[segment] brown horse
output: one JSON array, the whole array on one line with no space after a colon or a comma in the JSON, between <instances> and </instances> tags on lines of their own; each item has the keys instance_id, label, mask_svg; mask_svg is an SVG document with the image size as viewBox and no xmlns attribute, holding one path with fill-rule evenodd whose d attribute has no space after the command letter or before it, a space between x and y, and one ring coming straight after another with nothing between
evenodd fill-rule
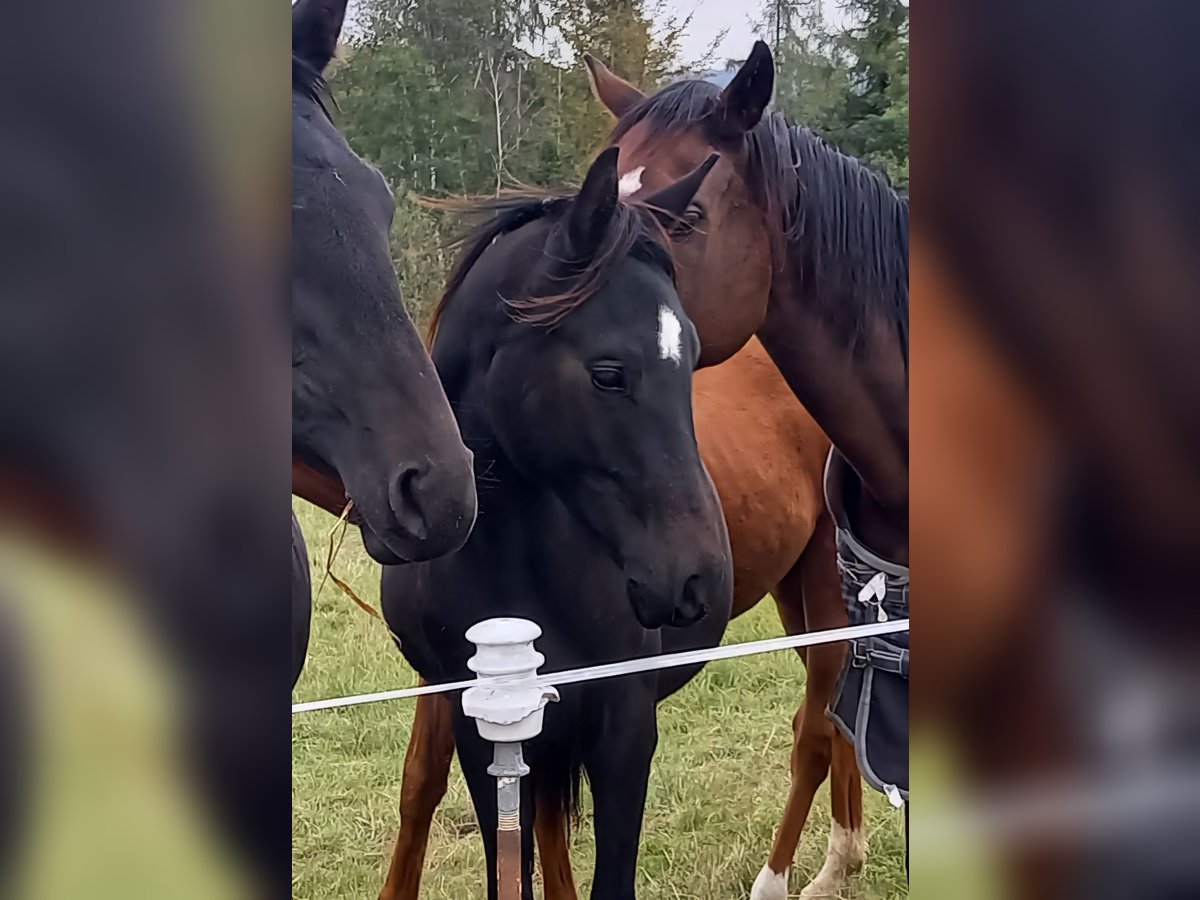
<instances>
[{"instance_id":1,"label":"brown horse","mask_svg":"<svg viewBox=\"0 0 1200 900\"><path fill-rule=\"evenodd\" d=\"M773 89L773 63L768 47L760 41L725 91L699 79L677 82L646 99L627 84L605 93L619 119L613 134L630 187L648 191L689 171L716 149L723 155L677 232L674 251L695 282L683 291L702 336L714 335L714 351L739 346L755 332L785 378L834 443L833 478L845 484L848 519L854 523L856 536L882 557L907 565L908 449L908 203L881 176L826 144L819 136L776 113L764 114ZM616 77L592 61L594 80L610 82ZM761 247L756 267L747 269L746 247Z\"/></svg>"},{"instance_id":2,"label":"brown horse","mask_svg":"<svg viewBox=\"0 0 1200 900\"><path fill-rule=\"evenodd\" d=\"M745 205L731 202L729 209L714 207L708 244L712 255L682 258L680 292L704 344L703 364L727 363L696 373L693 403L698 443L721 500L728 527L735 566L734 616L751 608L769 592L774 598L788 634L842 626L847 620L834 559L834 528L822 496L822 474L830 440L798 401L758 341L748 339L761 320L771 282L771 245L764 230L751 241L742 237L762 214L747 214ZM836 896L847 874L863 863L867 847L862 828L861 784L851 746L837 737L824 711L834 692L845 654L844 644L816 646L801 654L809 671L805 700L794 719L793 784L774 848L752 891L753 900L773 900L787 896L787 875L816 791L831 771L832 831L825 865L804 892L804 897ZM381 900L416 900L433 811L444 795L453 749L448 701L438 696L420 700L405 765L401 804L401 828ZM576 897L562 817L540 803L535 823L548 900L572 900ZM616 115L641 94L593 61L589 65L598 98ZM645 169L625 162L622 144L623 191L637 197ZM725 197L732 176L726 170L714 196Z\"/></svg>"},{"instance_id":3,"label":"brown horse","mask_svg":"<svg viewBox=\"0 0 1200 900\"><path fill-rule=\"evenodd\" d=\"M767 110L775 76L769 49L760 41L724 91L706 81L682 80L648 98L592 60L587 60L598 95L619 119L611 140L621 148L623 175L633 192L651 190L717 149L723 155L675 234L674 251L690 284L682 280L679 294L717 357L755 332L779 370L833 442L824 490L839 525L878 555L906 567L908 562L908 203L882 177L827 145L819 136ZM771 857L756 886L757 897L785 896L792 837L787 816ZM747 247L758 247L767 264L750 268ZM735 268L726 261L740 254L745 261Z\"/></svg>"}]
</instances>

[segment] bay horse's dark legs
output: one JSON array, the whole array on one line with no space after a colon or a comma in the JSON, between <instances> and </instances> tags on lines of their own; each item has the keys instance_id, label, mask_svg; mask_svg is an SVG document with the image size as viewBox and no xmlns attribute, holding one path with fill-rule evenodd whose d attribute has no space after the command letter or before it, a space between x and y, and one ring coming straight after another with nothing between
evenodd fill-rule
<instances>
[{"instance_id":1,"label":"bay horse's dark legs","mask_svg":"<svg viewBox=\"0 0 1200 900\"><path fill-rule=\"evenodd\" d=\"M446 794L449 773L455 750L452 700L445 695L426 695L418 698L411 734L403 770L400 805L400 825L386 881L378 900L417 900L431 825L435 810Z\"/></svg>"},{"instance_id":2,"label":"bay horse's dark legs","mask_svg":"<svg viewBox=\"0 0 1200 900\"><path fill-rule=\"evenodd\" d=\"M584 759L593 797L596 858L591 900L634 900L637 862L650 770L658 739L656 709L653 695L644 695L630 684L631 696L622 699L619 708L609 709L600 741Z\"/></svg>"},{"instance_id":3,"label":"bay horse's dark legs","mask_svg":"<svg viewBox=\"0 0 1200 900\"><path fill-rule=\"evenodd\" d=\"M454 737L460 762L472 799L485 848L489 900L498 900L497 871L497 780L486 771L493 761L493 745L479 737L475 722L456 710L454 717ZM533 842L533 806L531 778L527 777L522 780L521 810L522 850L522 898L533 898L534 847Z\"/></svg>"}]
</instances>

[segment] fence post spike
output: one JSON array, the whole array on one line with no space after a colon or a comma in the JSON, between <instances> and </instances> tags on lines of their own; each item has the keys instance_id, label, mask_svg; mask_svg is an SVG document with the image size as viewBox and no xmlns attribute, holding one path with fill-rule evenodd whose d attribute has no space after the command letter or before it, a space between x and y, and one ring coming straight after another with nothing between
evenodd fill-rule
<instances>
[{"instance_id":1,"label":"fence post spike","mask_svg":"<svg viewBox=\"0 0 1200 900\"><path fill-rule=\"evenodd\" d=\"M537 737L541 732L545 704L560 699L556 688L538 686L534 681L544 658L532 645L541 634L541 628L532 621L515 618L496 618L480 622L467 631L466 638L477 647L467 666L477 674L477 684L462 693L463 713L475 719L481 737L494 744L494 758L487 772L497 779L497 875L499 900L521 900L522 880L520 805L520 779L531 772L524 761L522 742Z\"/></svg>"}]
</instances>

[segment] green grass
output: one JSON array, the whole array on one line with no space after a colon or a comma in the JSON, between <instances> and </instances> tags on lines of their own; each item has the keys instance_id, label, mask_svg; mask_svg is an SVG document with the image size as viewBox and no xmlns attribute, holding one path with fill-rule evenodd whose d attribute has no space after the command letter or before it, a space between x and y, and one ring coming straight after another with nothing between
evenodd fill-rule
<instances>
[{"instance_id":1,"label":"green grass","mask_svg":"<svg viewBox=\"0 0 1200 900\"><path fill-rule=\"evenodd\" d=\"M745 897L768 852L788 791L792 717L799 702L805 671L794 653L784 652L710 664L692 683L660 707L660 741L649 790L639 865L638 893L641 900L735 900ZM397 797L413 712L412 702L399 701L295 716L293 726L293 895L296 900L373 899L382 884L398 822ZM294 694L298 701L414 685L417 678L388 639L384 627L328 583L316 598L308 663ZM455 766L448 795L436 815L422 890L423 900L482 900L486 897L482 849L465 783ZM865 788L866 828L871 846L865 870L848 884L846 897L872 900L907 896L902 817L878 794ZM792 870L791 891L796 895L823 863L829 826L828 785L819 792ZM379 571L351 534L334 568L367 601L377 605ZM316 586L320 581L331 517L298 500L295 507L309 544ZM739 642L782 634L772 603L764 603L730 626L726 641ZM586 804L585 820L573 843L572 858L582 897L590 889L593 846Z\"/></svg>"}]
</instances>

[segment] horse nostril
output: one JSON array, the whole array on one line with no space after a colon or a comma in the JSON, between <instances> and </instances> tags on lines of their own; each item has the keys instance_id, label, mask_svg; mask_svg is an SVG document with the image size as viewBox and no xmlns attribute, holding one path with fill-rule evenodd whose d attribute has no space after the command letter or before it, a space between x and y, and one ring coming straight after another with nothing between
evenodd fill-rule
<instances>
[{"instance_id":1,"label":"horse nostril","mask_svg":"<svg viewBox=\"0 0 1200 900\"><path fill-rule=\"evenodd\" d=\"M679 606L675 613L675 618L678 624L686 626L700 621L708 613L709 605L703 598L701 588L703 580L699 574L693 574L686 581L684 585Z\"/></svg>"},{"instance_id":2,"label":"horse nostril","mask_svg":"<svg viewBox=\"0 0 1200 900\"><path fill-rule=\"evenodd\" d=\"M392 510L398 524L413 537L419 539L423 538L426 528L425 517L419 494L419 484L422 473L417 467L405 467L393 481L389 489L389 499Z\"/></svg>"}]
</instances>

